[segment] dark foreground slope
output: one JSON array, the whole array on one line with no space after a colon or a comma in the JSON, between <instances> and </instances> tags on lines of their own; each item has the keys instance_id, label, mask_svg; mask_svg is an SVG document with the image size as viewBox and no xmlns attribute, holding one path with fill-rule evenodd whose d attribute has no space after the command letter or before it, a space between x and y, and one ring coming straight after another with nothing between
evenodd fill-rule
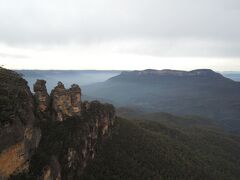
<instances>
[{"instance_id":1,"label":"dark foreground slope","mask_svg":"<svg viewBox=\"0 0 240 180\"><path fill-rule=\"evenodd\" d=\"M35 148L37 148L41 138L41 131L37 125L37 119L34 113L34 100L26 81L20 77L21 76L14 72L0 67L0 180L4 179L11 174L21 172L27 170L29 165L28 161L33 154Z\"/></svg>"},{"instance_id":2,"label":"dark foreground slope","mask_svg":"<svg viewBox=\"0 0 240 180\"><path fill-rule=\"evenodd\" d=\"M111 137L104 142L103 146L99 146L95 159L89 165L85 170L82 179L87 180L136 180L184 179L214 179L218 180L225 179L227 180L240 178L240 138L236 136L232 136L210 128L194 127L182 129L174 128L170 128L157 122L140 120L134 121L118 118Z\"/></svg>"},{"instance_id":3,"label":"dark foreground slope","mask_svg":"<svg viewBox=\"0 0 240 180\"><path fill-rule=\"evenodd\" d=\"M115 103L115 105L122 106L132 106L147 112L167 112L182 115L198 115L214 119L219 120L224 127L230 130L240 130L240 83L226 78L220 74L208 69L199 69L201 70L188 71L190 72L184 71L164 70L160 71L156 70L150 70L138 71L124 72L104 82L89 86L84 88L88 96L94 96L98 98L103 98L108 99Z\"/></svg>"}]
</instances>

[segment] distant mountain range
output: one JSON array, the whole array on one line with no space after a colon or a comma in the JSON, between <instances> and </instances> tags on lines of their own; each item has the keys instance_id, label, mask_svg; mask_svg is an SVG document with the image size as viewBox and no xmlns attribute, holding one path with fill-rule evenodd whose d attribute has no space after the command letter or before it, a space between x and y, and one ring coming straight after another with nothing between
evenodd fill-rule
<instances>
[{"instance_id":1,"label":"distant mountain range","mask_svg":"<svg viewBox=\"0 0 240 180\"><path fill-rule=\"evenodd\" d=\"M147 112L168 112L183 115L187 114L200 115L219 120L224 126L231 130L238 129L240 126L238 121L240 112L239 103L239 83L232 80L240 81L240 73L236 72L224 72L220 74L210 70L203 69L191 71L163 70L157 70L149 69L142 71L120 71L70 70L18 70L28 82L31 89L36 79L43 79L47 80L47 88L49 92L54 87L55 87L58 81L62 81L67 87L74 83L80 84L83 90L83 99L90 100L96 99L114 104L118 106L131 107L138 111Z\"/></svg>"},{"instance_id":2,"label":"distant mountain range","mask_svg":"<svg viewBox=\"0 0 240 180\"><path fill-rule=\"evenodd\" d=\"M236 72L233 71L232 73L231 71L229 72L225 71L227 72L222 72L222 73L224 76L229 78L235 81L240 81L240 72L234 71Z\"/></svg>"},{"instance_id":3,"label":"distant mountain range","mask_svg":"<svg viewBox=\"0 0 240 180\"><path fill-rule=\"evenodd\" d=\"M30 88L32 88L37 79L44 79L48 81L47 83L47 87L48 91L49 91L55 87L58 81L62 81L66 86L66 87L70 87L71 84L76 83L81 85L88 85L94 83L101 82L105 81L110 78L119 75L122 71L120 70L14 70L17 72L23 75L24 78L28 81ZM240 72L223 72L223 76L227 77L236 81L240 81Z\"/></svg>"},{"instance_id":4,"label":"distant mountain range","mask_svg":"<svg viewBox=\"0 0 240 180\"><path fill-rule=\"evenodd\" d=\"M140 109L145 112L167 112L182 115L198 115L218 120L226 128L230 130L240 130L240 82L237 82L225 77L221 74L208 69L201 69L190 71L164 70L157 70L147 69L149 70L137 71L130 71L122 72L121 74L111 78L104 82L83 87L84 91L87 92L87 96L99 98L108 100L118 106L128 106Z\"/></svg>"}]
</instances>

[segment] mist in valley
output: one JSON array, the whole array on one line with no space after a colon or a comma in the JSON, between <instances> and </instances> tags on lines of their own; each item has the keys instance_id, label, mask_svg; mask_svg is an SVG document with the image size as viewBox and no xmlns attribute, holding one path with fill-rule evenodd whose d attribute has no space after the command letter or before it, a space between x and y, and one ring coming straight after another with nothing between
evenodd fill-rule
<instances>
[{"instance_id":1,"label":"mist in valley","mask_svg":"<svg viewBox=\"0 0 240 180\"><path fill-rule=\"evenodd\" d=\"M47 87L48 92L50 93L51 91L57 84L60 81L64 84L66 88L68 88L73 84L77 84L80 86L84 86L92 84L99 82L102 82L114 76L118 75L122 72L120 71L111 71L84 70L17 70L16 72L20 73L28 82L29 87L33 90L33 85L36 81L38 79L42 79L47 81L46 85Z\"/></svg>"}]
</instances>

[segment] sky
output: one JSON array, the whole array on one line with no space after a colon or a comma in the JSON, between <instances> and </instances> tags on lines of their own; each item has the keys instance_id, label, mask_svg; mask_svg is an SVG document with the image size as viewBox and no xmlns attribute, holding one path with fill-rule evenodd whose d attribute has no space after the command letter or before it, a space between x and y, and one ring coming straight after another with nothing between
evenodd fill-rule
<instances>
[{"instance_id":1,"label":"sky","mask_svg":"<svg viewBox=\"0 0 240 180\"><path fill-rule=\"evenodd\" d=\"M219 71L240 71L240 0L234 0L120 0L20 0L0 0L0 65L12 69L87 69L108 70L163 69L177 69L188 70L202 68L209 68Z\"/></svg>"}]
</instances>

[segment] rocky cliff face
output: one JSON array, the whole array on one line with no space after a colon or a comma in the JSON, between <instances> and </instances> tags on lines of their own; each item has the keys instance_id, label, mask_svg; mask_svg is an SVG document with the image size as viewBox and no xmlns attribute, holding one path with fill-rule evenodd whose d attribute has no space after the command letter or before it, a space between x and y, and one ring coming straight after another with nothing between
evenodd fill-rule
<instances>
[{"instance_id":1,"label":"rocky cliff face","mask_svg":"<svg viewBox=\"0 0 240 180\"><path fill-rule=\"evenodd\" d=\"M34 94L31 93L26 81L19 75L11 71L1 68L0 71L0 80L1 84L0 91L0 167L0 179L6 179L11 175L17 174L23 172L22 176L26 179L30 178L37 179L51 180L68 179L79 179L84 169L90 160L94 158L97 142L101 142L102 139L108 135L114 123L115 114L115 110L113 106L109 104L102 104L98 101L90 102L81 102L81 90L79 86L75 84L69 89L65 89L64 85L60 81L49 96L46 89L46 81L38 79L34 86Z\"/></svg>"},{"instance_id":2,"label":"rocky cliff face","mask_svg":"<svg viewBox=\"0 0 240 180\"><path fill-rule=\"evenodd\" d=\"M108 104L102 104L97 101L91 102L83 102L82 107L81 116L73 116L68 118L61 122L56 122L50 125L47 123L43 124L43 137L37 152L32 160L31 167L31 172L34 176L38 176L45 180L48 179L81 179L81 175L88 162L92 160L95 156L95 152L97 144L101 142L104 138L108 136L114 123L115 115L115 111L112 105Z\"/></svg>"},{"instance_id":3,"label":"rocky cliff face","mask_svg":"<svg viewBox=\"0 0 240 180\"><path fill-rule=\"evenodd\" d=\"M50 98L47 92L46 85L46 81L42 80L37 80L37 81L34 85L34 89L33 87L34 93L35 91L34 97L36 108L36 113L39 117L39 119L47 121L50 117L50 108L49 110L50 102Z\"/></svg>"},{"instance_id":4,"label":"rocky cliff face","mask_svg":"<svg viewBox=\"0 0 240 180\"><path fill-rule=\"evenodd\" d=\"M0 68L0 80L1 84L0 89L0 179L4 179L10 175L28 169L29 164L29 160L31 157L34 150L38 145L41 137L41 133L40 129L36 125L36 118L34 114L34 104L33 97L28 86L26 81L17 74L11 71L4 69Z\"/></svg>"},{"instance_id":5,"label":"rocky cliff face","mask_svg":"<svg viewBox=\"0 0 240 180\"><path fill-rule=\"evenodd\" d=\"M42 80L37 80L37 81L34 85L34 93L35 91L34 97L36 104L36 110L37 114L41 121L42 120L47 120L62 121L68 117L76 116L80 116L81 112L81 90L79 86L75 84L72 85L70 89L65 89L64 85L60 82L58 82L58 84L52 91L50 96L48 95L46 87L46 81Z\"/></svg>"}]
</instances>

